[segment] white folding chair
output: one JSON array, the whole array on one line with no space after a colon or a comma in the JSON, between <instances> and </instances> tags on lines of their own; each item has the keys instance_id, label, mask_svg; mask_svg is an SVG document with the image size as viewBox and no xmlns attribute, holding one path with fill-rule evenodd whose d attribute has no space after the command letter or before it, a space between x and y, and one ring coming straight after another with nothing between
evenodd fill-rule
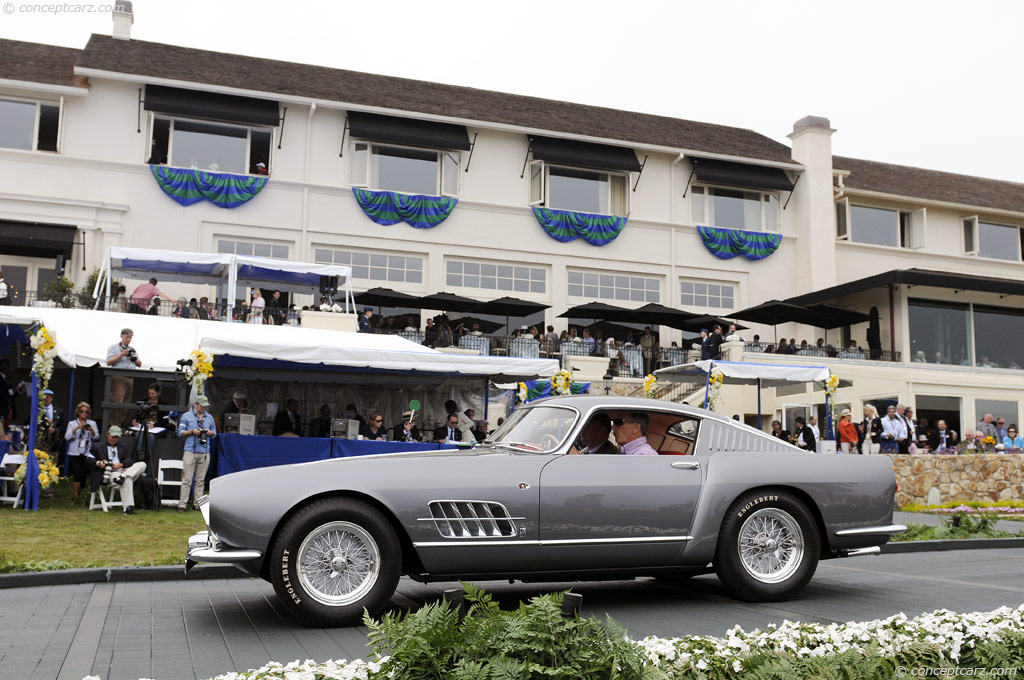
<instances>
[{"instance_id":1,"label":"white folding chair","mask_svg":"<svg viewBox=\"0 0 1024 680\"><path fill-rule=\"evenodd\" d=\"M107 499L104 493L104 487L101 485L96 491L91 493L89 508L91 510L100 508L105 512L109 512L110 507L119 507L123 508L123 502L121 498L121 487L116 485L108 486L106 488L110 493L110 500ZM100 502L95 502L98 494ZM113 500L116 492L117 500Z\"/></svg>"},{"instance_id":2,"label":"white folding chair","mask_svg":"<svg viewBox=\"0 0 1024 680\"><path fill-rule=\"evenodd\" d=\"M180 491L182 484L181 478L183 474L183 461L171 459L159 459L157 483L161 499L161 506L177 506L179 501ZM175 487L178 493L172 498L163 498L163 492L164 487ZM166 470L178 470L178 481L168 480L165 475Z\"/></svg>"},{"instance_id":3,"label":"white folding chair","mask_svg":"<svg viewBox=\"0 0 1024 680\"><path fill-rule=\"evenodd\" d=\"M25 455L7 453L3 455L2 460L0 460L0 504L10 502L16 507L21 502L23 485L16 483L14 479L14 472L21 464L25 463L26 459ZM8 466L12 466L14 468L8 472Z\"/></svg>"}]
</instances>

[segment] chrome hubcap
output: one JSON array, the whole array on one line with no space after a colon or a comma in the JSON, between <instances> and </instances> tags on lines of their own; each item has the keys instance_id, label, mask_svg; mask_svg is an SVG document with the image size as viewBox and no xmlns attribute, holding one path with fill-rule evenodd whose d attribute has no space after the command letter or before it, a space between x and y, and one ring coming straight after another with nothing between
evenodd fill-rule
<instances>
[{"instance_id":1,"label":"chrome hubcap","mask_svg":"<svg viewBox=\"0 0 1024 680\"><path fill-rule=\"evenodd\" d=\"M358 525L348 522L337 521L325 524L315 529L303 540L297 552L298 578L306 591L315 601L328 606L344 606L358 601L365 596L377 581L380 568L380 555L378 547L371 535Z\"/></svg>"},{"instance_id":2,"label":"chrome hubcap","mask_svg":"<svg viewBox=\"0 0 1024 680\"><path fill-rule=\"evenodd\" d=\"M803 533L798 523L789 513L777 508L764 508L753 513L744 521L739 533L737 545L741 562L747 573L757 580L764 583L776 583L784 581L793 575L803 561L804 545Z\"/></svg>"}]
</instances>

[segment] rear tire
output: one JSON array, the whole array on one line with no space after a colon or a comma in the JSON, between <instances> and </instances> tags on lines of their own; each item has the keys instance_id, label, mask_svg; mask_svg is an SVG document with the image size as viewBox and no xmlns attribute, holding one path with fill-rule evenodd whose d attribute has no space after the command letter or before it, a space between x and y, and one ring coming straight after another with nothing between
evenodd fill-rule
<instances>
[{"instance_id":1,"label":"rear tire","mask_svg":"<svg viewBox=\"0 0 1024 680\"><path fill-rule=\"evenodd\" d=\"M401 548L390 523L378 510L361 501L345 498L334 498L316 501L302 508L284 524L271 551L270 579L286 610L303 623L324 627L354 625L361 622L364 608L373 616L379 614L394 592L401 572Z\"/></svg>"},{"instance_id":2,"label":"rear tire","mask_svg":"<svg viewBox=\"0 0 1024 680\"><path fill-rule=\"evenodd\" d=\"M714 563L716 572L730 593L741 599L756 602L779 601L787 599L803 588L813 576L819 559L820 539L816 523L805 505L793 493L782 490L767 490L744 494L732 505L726 515L720 531Z\"/></svg>"}]
</instances>

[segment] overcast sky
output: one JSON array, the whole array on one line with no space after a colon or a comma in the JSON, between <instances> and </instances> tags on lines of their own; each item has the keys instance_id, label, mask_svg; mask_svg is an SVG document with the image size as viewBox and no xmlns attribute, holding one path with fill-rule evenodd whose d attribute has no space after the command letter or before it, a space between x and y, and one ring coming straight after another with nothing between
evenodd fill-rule
<instances>
[{"instance_id":1,"label":"overcast sky","mask_svg":"<svg viewBox=\"0 0 1024 680\"><path fill-rule=\"evenodd\" d=\"M1008 0L806 2L602 0L518 0L514 2L370 0L347 1L136 0L132 37L143 40L476 87L750 128L786 144L793 122L807 114L829 117L834 128L833 151L841 155L1023 182L1024 126L1022 122L1024 51L1024 3ZM111 33L110 13L45 13L19 0L0 0L0 37L82 48L91 33Z\"/></svg>"}]
</instances>

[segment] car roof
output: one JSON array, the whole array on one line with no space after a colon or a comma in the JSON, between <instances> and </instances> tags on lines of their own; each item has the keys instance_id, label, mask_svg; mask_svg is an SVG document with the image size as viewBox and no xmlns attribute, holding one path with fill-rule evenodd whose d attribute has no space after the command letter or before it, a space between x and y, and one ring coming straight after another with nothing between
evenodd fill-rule
<instances>
[{"instance_id":1,"label":"car roof","mask_svg":"<svg viewBox=\"0 0 1024 680\"><path fill-rule=\"evenodd\" d=\"M542 405L562 405L577 408L582 414L597 409L645 410L654 411L671 412L703 418L716 420L723 423L734 424L732 420L720 414L714 412L684 404L654 399L610 395L606 396L576 395L547 397L530 402L527 407Z\"/></svg>"}]
</instances>

